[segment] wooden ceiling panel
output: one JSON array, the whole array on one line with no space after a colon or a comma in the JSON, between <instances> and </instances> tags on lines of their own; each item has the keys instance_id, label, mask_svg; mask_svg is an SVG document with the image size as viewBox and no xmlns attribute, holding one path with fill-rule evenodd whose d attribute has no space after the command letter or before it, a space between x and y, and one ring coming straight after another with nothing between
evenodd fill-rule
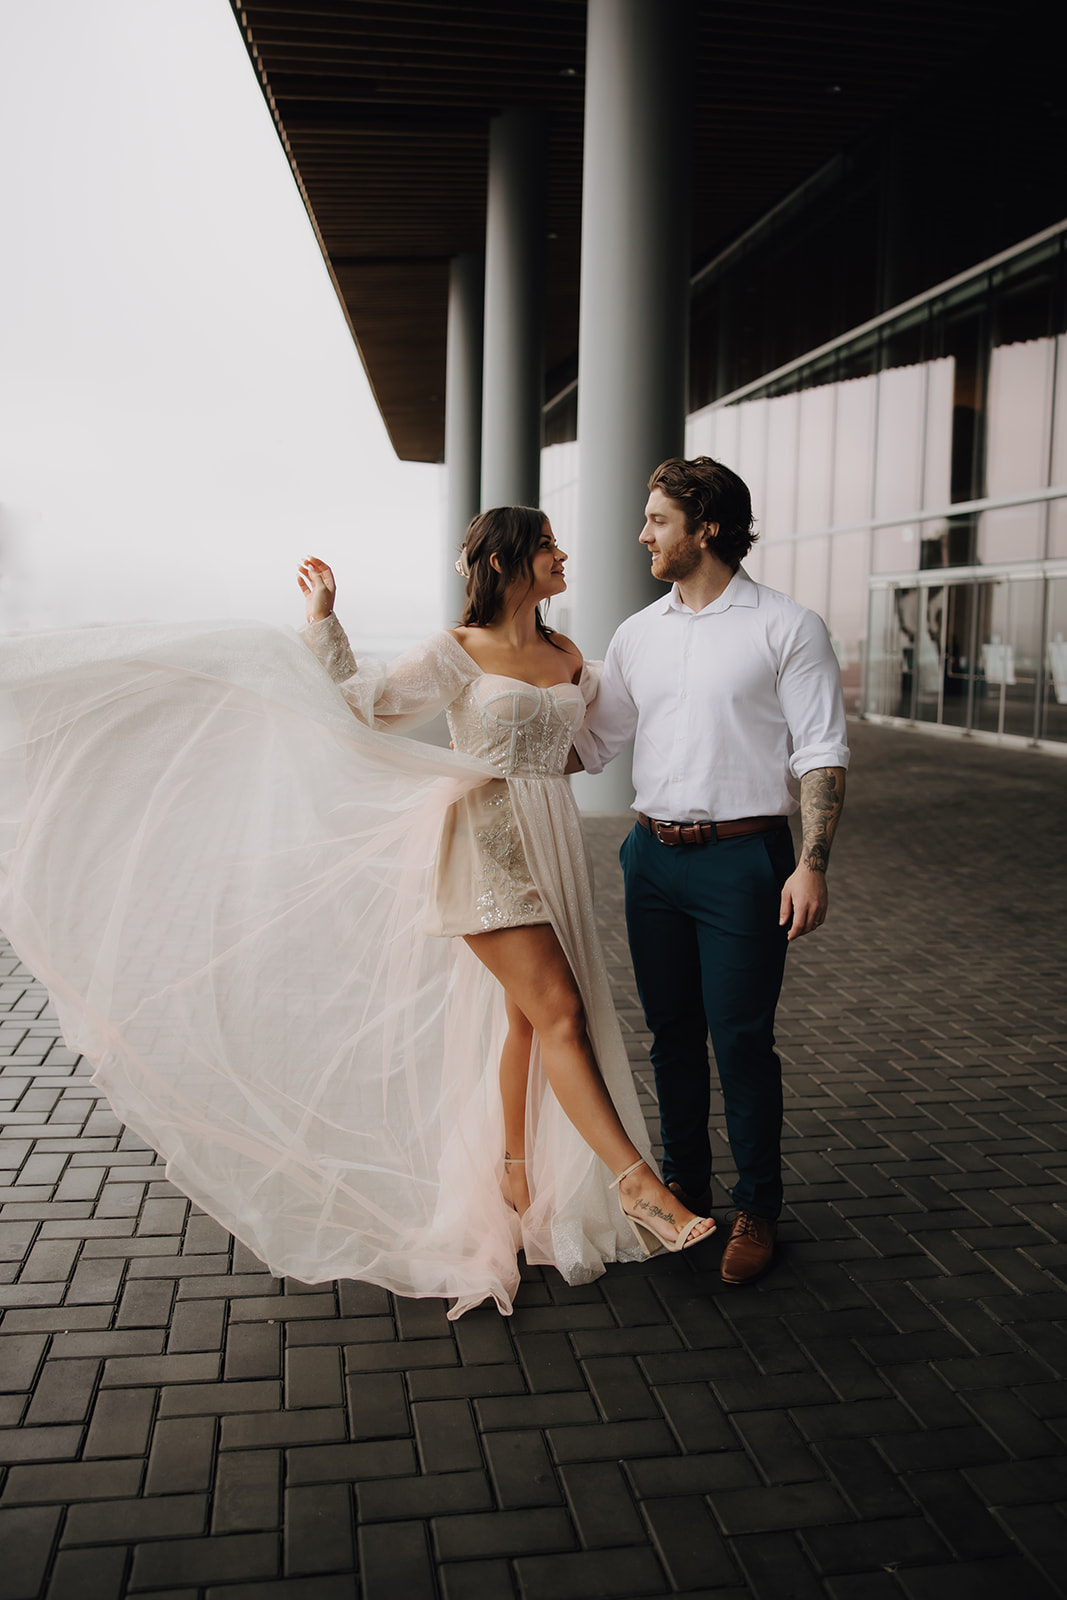
<instances>
[{"instance_id":1,"label":"wooden ceiling panel","mask_svg":"<svg viewBox=\"0 0 1067 1600\"><path fill-rule=\"evenodd\" d=\"M505 106L538 105L549 115L547 371L565 368L577 346L585 0L230 0L398 453L406 459L435 460L442 456L447 263L451 255L483 246L488 119ZM697 0L693 266L698 270L814 172L943 72L948 63L990 38L1018 9L1003 0Z\"/></svg>"}]
</instances>

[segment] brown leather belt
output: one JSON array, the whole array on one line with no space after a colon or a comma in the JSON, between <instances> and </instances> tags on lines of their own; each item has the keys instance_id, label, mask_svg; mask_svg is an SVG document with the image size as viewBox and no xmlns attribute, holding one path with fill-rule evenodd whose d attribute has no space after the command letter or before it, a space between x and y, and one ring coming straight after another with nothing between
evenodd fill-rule
<instances>
[{"instance_id":1,"label":"brown leather belt","mask_svg":"<svg viewBox=\"0 0 1067 1600\"><path fill-rule=\"evenodd\" d=\"M637 822L661 843L669 847L705 844L714 839L728 839L772 830L788 825L787 817L781 815L744 818L721 822L677 822L652 819L642 813L637 813Z\"/></svg>"}]
</instances>

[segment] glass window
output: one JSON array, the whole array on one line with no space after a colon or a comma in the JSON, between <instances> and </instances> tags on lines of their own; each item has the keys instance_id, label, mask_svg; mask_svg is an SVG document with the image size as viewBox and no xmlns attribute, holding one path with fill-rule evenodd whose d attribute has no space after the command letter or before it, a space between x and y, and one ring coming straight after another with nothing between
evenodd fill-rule
<instances>
[{"instance_id":1,"label":"glass window","mask_svg":"<svg viewBox=\"0 0 1067 1600\"><path fill-rule=\"evenodd\" d=\"M976 654L974 727L984 730L1032 738L1035 732L1035 690L1043 669L1044 646L1043 631L1044 583L1042 579L1019 580L1001 579L979 583L978 649Z\"/></svg>"},{"instance_id":2,"label":"glass window","mask_svg":"<svg viewBox=\"0 0 1067 1600\"><path fill-rule=\"evenodd\" d=\"M763 575L761 581L771 588L787 594L793 594L795 541L789 539L770 542L762 546Z\"/></svg>"},{"instance_id":3,"label":"glass window","mask_svg":"<svg viewBox=\"0 0 1067 1600\"><path fill-rule=\"evenodd\" d=\"M973 581L946 586L945 597L940 723L951 726L970 727L973 713L973 694L976 609L978 587Z\"/></svg>"},{"instance_id":4,"label":"glass window","mask_svg":"<svg viewBox=\"0 0 1067 1600\"><path fill-rule=\"evenodd\" d=\"M1050 486L1067 484L1067 336L1061 334L1056 341L1054 400L1053 406Z\"/></svg>"},{"instance_id":5,"label":"glass window","mask_svg":"<svg viewBox=\"0 0 1067 1600\"><path fill-rule=\"evenodd\" d=\"M927 364L925 435L923 475L923 507L931 509L949 505L952 499L951 484L954 395L955 391L955 363L953 357L944 357Z\"/></svg>"},{"instance_id":6,"label":"glass window","mask_svg":"<svg viewBox=\"0 0 1067 1600\"><path fill-rule=\"evenodd\" d=\"M946 586L937 585L919 589L916 622L915 655L917 674L914 713L918 720L939 723L941 716L945 650Z\"/></svg>"},{"instance_id":7,"label":"glass window","mask_svg":"<svg viewBox=\"0 0 1067 1600\"><path fill-rule=\"evenodd\" d=\"M986 493L993 498L1046 486L1048 473L1052 392L1056 350L1053 339L1040 339L993 348L990 362L986 459Z\"/></svg>"},{"instance_id":8,"label":"glass window","mask_svg":"<svg viewBox=\"0 0 1067 1600\"><path fill-rule=\"evenodd\" d=\"M833 537L830 554L829 600L826 620L841 669L847 707L851 712L856 706L860 683L860 668L866 620L866 580L869 569L870 534L864 531L840 534Z\"/></svg>"},{"instance_id":9,"label":"glass window","mask_svg":"<svg viewBox=\"0 0 1067 1600\"><path fill-rule=\"evenodd\" d=\"M1049 580L1048 605L1048 636L1046 650L1042 715L1040 729L1041 738L1067 742L1067 575Z\"/></svg>"},{"instance_id":10,"label":"glass window","mask_svg":"<svg viewBox=\"0 0 1067 1600\"><path fill-rule=\"evenodd\" d=\"M792 594L799 602L815 611L825 618L828 610L830 536L797 539Z\"/></svg>"},{"instance_id":11,"label":"glass window","mask_svg":"<svg viewBox=\"0 0 1067 1600\"><path fill-rule=\"evenodd\" d=\"M916 523L874 529L872 539L872 573L905 572L918 569L921 547Z\"/></svg>"},{"instance_id":12,"label":"glass window","mask_svg":"<svg viewBox=\"0 0 1067 1600\"><path fill-rule=\"evenodd\" d=\"M874 375L842 382L837 387L833 465L832 525L839 526L862 522L870 516L874 459L877 379Z\"/></svg>"},{"instance_id":13,"label":"glass window","mask_svg":"<svg viewBox=\"0 0 1067 1600\"><path fill-rule=\"evenodd\" d=\"M945 319L941 327L943 355L954 357L953 430L951 464L951 501L967 501L980 497L982 488L983 428L985 409L985 317L983 311L972 311L966 314Z\"/></svg>"},{"instance_id":14,"label":"glass window","mask_svg":"<svg viewBox=\"0 0 1067 1600\"><path fill-rule=\"evenodd\" d=\"M736 409L738 413L738 437L736 470L749 487L754 507L764 502L767 468L767 413L770 402L764 398L741 403Z\"/></svg>"},{"instance_id":15,"label":"glass window","mask_svg":"<svg viewBox=\"0 0 1067 1600\"><path fill-rule=\"evenodd\" d=\"M1057 499L1048 504L1047 554L1050 559L1067 558L1067 499Z\"/></svg>"},{"instance_id":16,"label":"glass window","mask_svg":"<svg viewBox=\"0 0 1067 1600\"><path fill-rule=\"evenodd\" d=\"M762 527L774 539L786 538L796 532L796 487L798 440L799 396L792 392L767 401L767 450L768 468L765 487Z\"/></svg>"},{"instance_id":17,"label":"glass window","mask_svg":"<svg viewBox=\"0 0 1067 1600\"><path fill-rule=\"evenodd\" d=\"M819 388L805 390L800 396L799 440L797 470L797 526L800 531L828 528L831 518L832 466L836 385L826 385Z\"/></svg>"},{"instance_id":18,"label":"glass window","mask_svg":"<svg viewBox=\"0 0 1067 1600\"><path fill-rule=\"evenodd\" d=\"M884 371L879 375L875 494L875 516L880 517L917 512L921 505L925 371L924 366L910 366Z\"/></svg>"}]
</instances>

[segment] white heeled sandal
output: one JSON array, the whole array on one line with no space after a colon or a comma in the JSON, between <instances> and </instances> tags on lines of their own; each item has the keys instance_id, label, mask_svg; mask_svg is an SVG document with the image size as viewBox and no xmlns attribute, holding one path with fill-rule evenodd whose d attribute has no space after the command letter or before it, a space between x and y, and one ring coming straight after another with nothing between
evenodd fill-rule
<instances>
[{"instance_id":1,"label":"white heeled sandal","mask_svg":"<svg viewBox=\"0 0 1067 1600\"><path fill-rule=\"evenodd\" d=\"M690 1238L697 1226L708 1219L695 1215L679 1231L673 1241L666 1241L647 1224L640 1221L626 1209L620 1189L619 1194L620 1206L639 1244L649 1257L662 1248L673 1254L700 1240ZM616 1177L610 1187L618 1189L624 1180L646 1162L641 1158ZM701 1234L701 1240L714 1232L713 1228Z\"/></svg>"}]
</instances>

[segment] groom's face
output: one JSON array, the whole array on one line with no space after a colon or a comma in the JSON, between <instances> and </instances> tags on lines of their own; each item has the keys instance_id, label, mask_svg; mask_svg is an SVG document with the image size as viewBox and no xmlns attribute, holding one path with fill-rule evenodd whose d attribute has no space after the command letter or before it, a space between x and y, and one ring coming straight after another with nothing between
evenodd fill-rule
<instances>
[{"instance_id":1,"label":"groom's face","mask_svg":"<svg viewBox=\"0 0 1067 1600\"><path fill-rule=\"evenodd\" d=\"M651 490L645 509L645 523L639 539L652 556L651 571L653 577L669 583L684 581L701 565L704 541L709 527L703 522L690 532L684 508L658 487Z\"/></svg>"}]
</instances>

